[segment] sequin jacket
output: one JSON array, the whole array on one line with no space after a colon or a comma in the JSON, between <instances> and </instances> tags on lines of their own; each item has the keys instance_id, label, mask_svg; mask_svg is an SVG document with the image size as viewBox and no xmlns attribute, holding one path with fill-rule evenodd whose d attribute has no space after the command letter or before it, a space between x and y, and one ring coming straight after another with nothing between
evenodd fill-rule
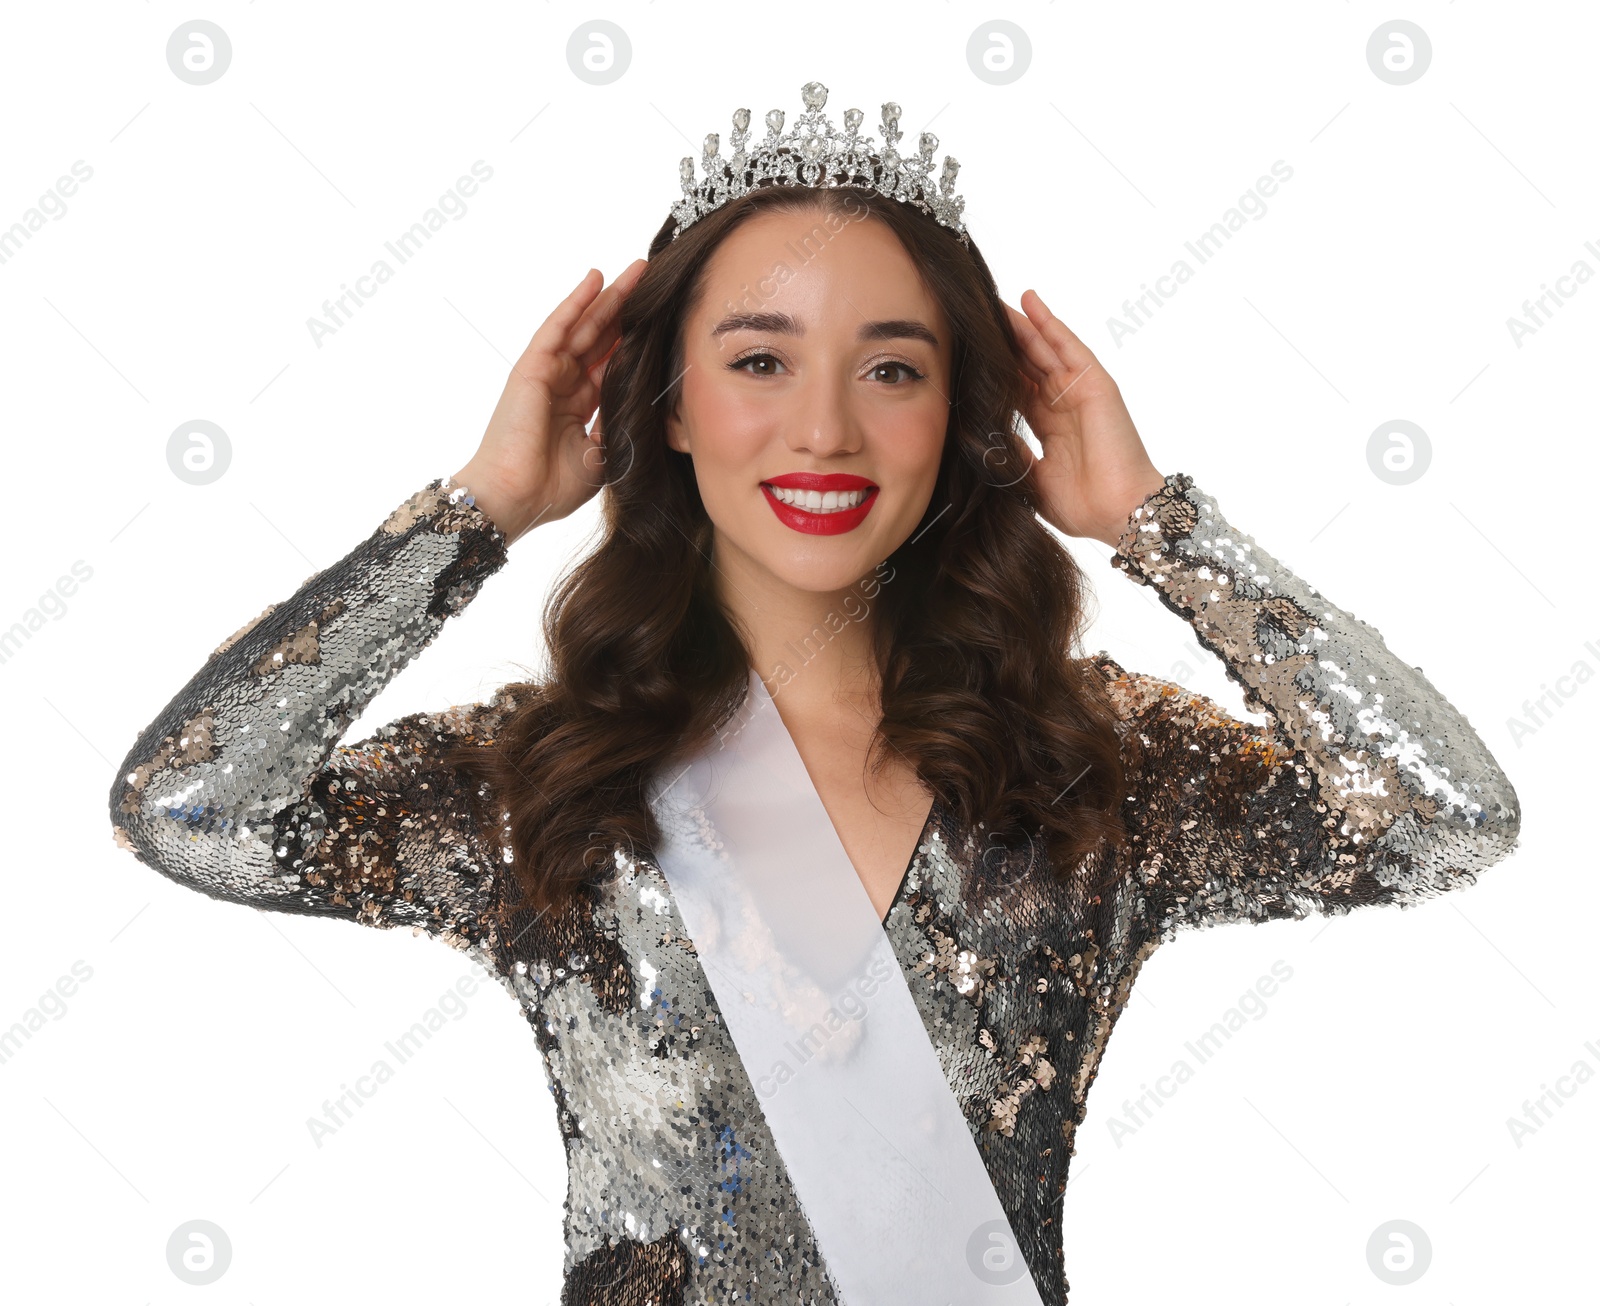
<instances>
[{"instance_id":1,"label":"sequin jacket","mask_svg":"<svg viewBox=\"0 0 1600 1306\"><path fill-rule=\"evenodd\" d=\"M464 778L440 760L456 741L490 743L511 705L503 690L487 702L401 717L357 744L338 743L349 722L506 560L506 538L484 514L436 479L405 502L362 544L226 640L137 739L109 795L116 842L172 879L220 899L262 908L423 930L482 960L520 1003L540 1047L568 1160L563 1304L836 1303L836 1291L660 869L619 849L612 881L515 938L502 938L488 911L513 855L496 830L481 828ZM1257 728L1177 685L1093 657L1113 696L1132 790L1124 814L1130 839L1109 896L1092 896L1087 862L1064 881L976 856L979 844L936 803L886 919L886 931L1045 1303L1066 1303L1061 1217L1073 1141L1110 1034L1145 959L1179 930L1416 902L1465 885L1512 849L1520 823L1517 797L1482 740L1418 670L1393 655L1375 630L1329 602L1228 523L1213 500L1179 473L1134 512L1112 561L1188 622L1269 724Z\"/></svg>"}]
</instances>

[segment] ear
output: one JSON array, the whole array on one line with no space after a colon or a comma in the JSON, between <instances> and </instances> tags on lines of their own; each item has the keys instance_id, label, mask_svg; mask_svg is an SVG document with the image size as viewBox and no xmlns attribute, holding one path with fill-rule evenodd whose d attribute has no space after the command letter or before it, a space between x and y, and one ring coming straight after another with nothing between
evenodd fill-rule
<instances>
[{"instance_id":1,"label":"ear","mask_svg":"<svg viewBox=\"0 0 1600 1306\"><path fill-rule=\"evenodd\" d=\"M680 417L681 391L666 419L666 435L668 446L675 451L686 454L691 453L686 431Z\"/></svg>"}]
</instances>

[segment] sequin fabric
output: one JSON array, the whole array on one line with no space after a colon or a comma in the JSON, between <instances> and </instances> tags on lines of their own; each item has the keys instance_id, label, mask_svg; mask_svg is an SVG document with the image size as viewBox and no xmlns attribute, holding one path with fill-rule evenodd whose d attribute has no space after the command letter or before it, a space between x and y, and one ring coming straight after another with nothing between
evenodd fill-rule
<instances>
[{"instance_id":1,"label":"sequin fabric","mask_svg":"<svg viewBox=\"0 0 1600 1306\"><path fill-rule=\"evenodd\" d=\"M563 1306L829 1305L839 1298L662 874L647 855L615 849L613 877L505 939L491 916L513 853L480 814L497 808L439 760L459 740L489 745L513 704L503 690L488 702L399 718L357 744L338 743L347 725L507 560L504 534L438 479L404 502L365 542L225 641L136 741L109 795L116 842L173 880L229 902L425 932L475 956L501 978L535 1033L568 1159ZM1189 623L1268 724L1240 722L1206 698L1095 656L1115 706L1130 780L1126 852L1100 851L1058 881L1026 845L1003 847L935 805L883 926L1045 1303L1066 1303L1061 1220L1069 1163L1106 1044L1145 959L1179 930L1416 903L1467 883L1513 848L1520 820L1515 792L1465 718L1369 627L1327 601L1224 520L1213 500L1176 473L1134 512L1112 561ZM1091 890L1108 873L1115 892Z\"/></svg>"}]
</instances>

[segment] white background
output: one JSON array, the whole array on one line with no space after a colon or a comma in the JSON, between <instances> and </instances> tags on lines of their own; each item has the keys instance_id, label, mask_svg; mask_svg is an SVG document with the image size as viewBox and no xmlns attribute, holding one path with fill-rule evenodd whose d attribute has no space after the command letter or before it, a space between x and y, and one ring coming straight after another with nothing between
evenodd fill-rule
<instances>
[{"instance_id":1,"label":"white background","mask_svg":"<svg viewBox=\"0 0 1600 1306\"><path fill-rule=\"evenodd\" d=\"M1120 383L1158 468L1188 471L1261 546L1371 625L1462 708L1508 770L1525 808L1521 849L1472 887L1417 908L1191 934L1157 952L1111 1042L1078 1141L1063 1230L1073 1306L1170 1301L1445 1304L1592 1299L1599 1081L1576 1082L1555 1117L1517 1146L1506 1121L1581 1061L1600 1073L1588 780L1600 685L1590 680L1520 740L1508 723L1579 660L1600 672L1600 617L1592 610L1593 368L1600 285L1587 281L1520 347L1506 322L1580 258L1600 272L1593 67L1600 22L1580 5L1389 4L761 6L487 4L340 7L263 3L7 6L0 49L0 230L19 220L81 158L94 175L0 267L0 400L11 483L0 628L20 620L76 561L93 575L0 668L6 733L9 934L0 967L0 1028L82 961L93 975L0 1070L6 1170L0 1273L14 1301L418 1302L491 1292L545 1304L559 1295L564 1156L532 1031L494 983L319 1149L305 1125L470 966L435 940L223 905L172 884L112 844L105 794L131 741L224 637L358 543L410 492L465 463L525 339L591 264L611 278L643 250L677 194L677 162L739 107L797 111L803 81L828 84L830 113L899 100L908 146L926 125L960 161L967 222L1011 304L1031 285L1083 336ZM348 733L351 742L404 713L475 700L539 664L537 612L556 573L592 538L599 503L518 543L509 565ZM1187 626L1110 568L1099 543L1072 541L1098 595L1088 647L1241 704ZM320 348L306 323L480 158L494 169L467 207ZM1280 159L1293 178L1136 333L1116 344L1107 322ZM1120 1145L1108 1124L1280 958L1293 968L1265 1010ZM168 1270L167 1238L191 1218L216 1222L233 1244L229 1273L201 1291ZM190 86L167 67L168 36L194 17L220 24L234 51L222 78ZM226 430L232 463L214 484L190 486L168 470L168 436L196 417ZM1367 64L1368 36L1398 16L1429 33L1433 62L1410 85L1388 85ZM1433 1248L1427 1273L1398 1289L1368 1268L1367 1239L1392 1218L1419 1224ZM1433 447L1425 475L1397 487L1368 467L1368 436L1395 417L1419 423ZM566 62L569 35L595 17L627 31L632 63L608 86L582 82ZM1028 71L992 86L967 64L968 37L999 16L1030 36Z\"/></svg>"}]
</instances>

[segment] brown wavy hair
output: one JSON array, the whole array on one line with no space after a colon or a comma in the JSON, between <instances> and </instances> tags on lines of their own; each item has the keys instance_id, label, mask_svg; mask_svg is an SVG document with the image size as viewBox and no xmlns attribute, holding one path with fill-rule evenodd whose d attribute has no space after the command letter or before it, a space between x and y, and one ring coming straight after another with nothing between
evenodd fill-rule
<instances>
[{"instance_id":1,"label":"brown wavy hair","mask_svg":"<svg viewBox=\"0 0 1600 1306\"><path fill-rule=\"evenodd\" d=\"M761 211L816 211L819 241L845 216L883 221L901 241L954 330L949 422L934 494L919 528L878 568L871 620L883 711L871 753L874 763L898 749L942 805L970 829L983 821L992 848L1027 842L1063 878L1105 841L1125 842L1119 809L1126 789L1112 713L1099 674L1073 654L1083 618L1081 570L1040 521L1022 475L1030 460L1018 423L1025 382L1004 307L983 256L921 210L871 191L772 185L726 203L673 237L670 217L650 243L648 264L620 310L621 335L602 380L599 409L606 449L602 539L553 588L542 617L551 660L548 676L506 686L514 705L491 742L464 741L447 758L495 800L491 829L509 826L513 879L501 901L509 927L588 895L612 872L614 847L648 857L660 834L647 803L647 785L657 769L702 747L745 697L749 652L713 594L709 561L713 533L688 456L668 447L665 418L679 398L684 322L703 292L702 272L717 246L742 222Z\"/></svg>"}]
</instances>

